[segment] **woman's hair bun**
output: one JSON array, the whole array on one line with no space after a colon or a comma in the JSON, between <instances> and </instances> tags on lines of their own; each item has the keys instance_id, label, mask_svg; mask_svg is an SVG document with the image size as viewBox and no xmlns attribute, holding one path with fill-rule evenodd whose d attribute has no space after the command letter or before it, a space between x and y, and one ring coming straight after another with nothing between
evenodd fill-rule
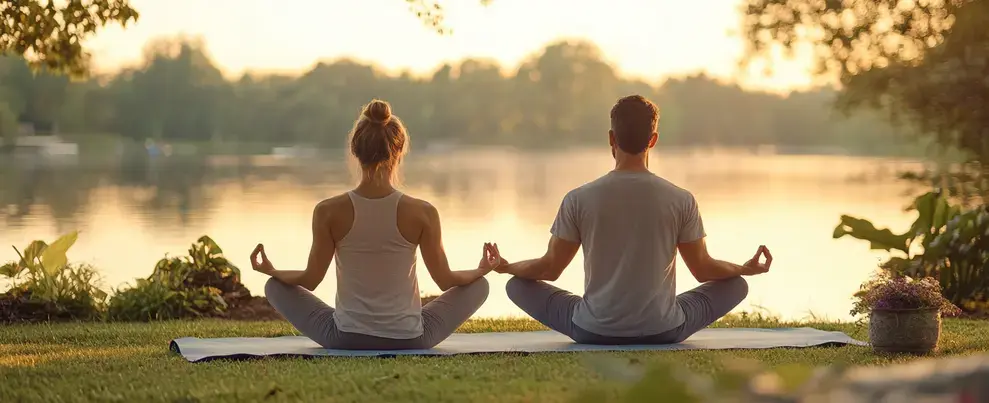
<instances>
[{"instance_id":1,"label":"woman's hair bun","mask_svg":"<svg viewBox=\"0 0 989 403\"><path fill-rule=\"evenodd\" d=\"M392 115L390 104L385 101L375 99L365 106L362 112L362 116L374 123L382 125L388 124L391 119Z\"/></svg>"}]
</instances>

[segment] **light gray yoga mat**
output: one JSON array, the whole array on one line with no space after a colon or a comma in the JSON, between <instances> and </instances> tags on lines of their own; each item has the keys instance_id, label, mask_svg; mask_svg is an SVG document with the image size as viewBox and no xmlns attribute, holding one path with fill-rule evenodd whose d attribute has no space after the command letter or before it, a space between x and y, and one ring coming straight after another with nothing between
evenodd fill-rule
<instances>
[{"instance_id":1,"label":"light gray yoga mat","mask_svg":"<svg viewBox=\"0 0 989 403\"><path fill-rule=\"evenodd\" d=\"M709 328L702 330L681 343L668 345L642 346L638 345L620 346L608 346L576 344L564 335L551 331L496 333L454 334L435 348L424 350L353 351L325 349L305 336L288 336L269 338L221 338L205 339L188 337L172 340L169 349L180 354L190 362L196 362L219 358L238 359L272 356L367 356L388 357L400 355L424 355L429 356L504 352L511 353L602 351L757 349L784 347L807 347L829 345L868 345L841 333L804 327L798 328L764 329L744 328Z\"/></svg>"}]
</instances>

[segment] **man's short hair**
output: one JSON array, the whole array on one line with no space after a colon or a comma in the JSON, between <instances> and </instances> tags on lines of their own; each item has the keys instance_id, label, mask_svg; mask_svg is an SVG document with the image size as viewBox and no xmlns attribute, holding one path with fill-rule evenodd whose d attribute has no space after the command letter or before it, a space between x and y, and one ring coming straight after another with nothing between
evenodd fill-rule
<instances>
[{"instance_id":1,"label":"man's short hair","mask_svg":"<svg viewBox=\"0 0 989 403\"><path fill-rule=\"evenodd\" d=\"M614 133L618 147L623 151L630 154L640 154L647 149L651 135L657 131L659 112L657 106L641 95L631 95L619 99L611 110L611 128Z\"/></svg>"}]
</instances>

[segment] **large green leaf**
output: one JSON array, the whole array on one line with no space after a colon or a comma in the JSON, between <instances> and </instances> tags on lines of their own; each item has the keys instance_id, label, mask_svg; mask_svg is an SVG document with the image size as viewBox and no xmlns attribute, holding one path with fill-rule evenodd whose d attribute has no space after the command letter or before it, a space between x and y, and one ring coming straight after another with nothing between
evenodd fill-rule
<instances>
[{"instance_id":1,"label":"large green leaf","mask_svg":"<svg viewBox=\"0 0 989 403\"><path fill-rule=\"evenodd\" d=\"M28 247L24 250L22 255L23 261L22 263L29 266L36 265L36 260L41 256L44 251L48 246L44 241L36 240L31 242Z\"/></svg>"},{"instance_id":2,"label":"large green leaf","mask_svg":"<svg viewBox=\"0 0 989 403\"><path fill-rule=\"evenodd\" d=\"M75 243L78 238L78 232L74 231L60 237L44 250L41 257L42 264L48 275L53 275L63 268L67 263L67 251Z\"/></svg>"},{"instance_id":3,"label":"large green leaf","mask_svg":"<svg viewBox=\"0 0 989 403\"><path fill-rule=\"evenodd\" d=\"M948 223L952 218L961 213L959 206L951 206L946 198L941 192L933 191L924 194L916 198L913 204L909 210L916 210L918 217L911 227L910 233L916 236L936 233Z\"/></svg>"},{"instance_id":4,"label":"large green leaf","mask_svg":"<svg viewBox=\"0 0 989 403\"><path fill-rule=\"evenodd\" d=\"M852 237L870 242L870 248L889 251L894 249L909 253L909 241L912 237L908 234L897 235L893 233L888 229L877 229L870 221L845 215L842 215L840 223L836 227L832 236L836 239L847 235Z\"/></svg>"},{"instance_id":5,"label":"large green leaf","mask_svg":"<svg viewBox=\"0 0 989 403\"><path fill-rule=\"evenodd\" d=\"M212 255L222 254L222 250L214 240L208 236L204 235L197 240L197 243L201 244L205 246L209 254Z\"/></svg>"}]
</instances>

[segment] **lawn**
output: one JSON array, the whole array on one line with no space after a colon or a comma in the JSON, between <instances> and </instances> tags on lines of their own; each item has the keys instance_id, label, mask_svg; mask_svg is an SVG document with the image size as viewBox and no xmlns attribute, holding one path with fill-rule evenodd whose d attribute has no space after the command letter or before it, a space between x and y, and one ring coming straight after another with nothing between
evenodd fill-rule
<instances>
[{"instance_id":1,"label":"lawn","mask_svg":"<svg viewBox=\"0 0 989 403\"><path fill-rule=\"evenodd\" d=\"M526 355L491 355L452 357L269 359L191 364L166 349L170 340L179 337L273 336L294 334L293 329L285 322L244 322L207 320L152 323L17 325L0 327L0 402L127 401L211 402L216 401L321 401L338 402L403 401L524 401L539 402L570 401L592 389L617 397L626 385L603 378L590 364L595 357L612 357L634 364L672 360L695 371L709 373L718 371L727 358L740 357L757 360L771 366L816 365L838 362L857 364L884 364L906 361L915 358L877 356L864 347L721 351L599 353L558 353ZM989 321L945 320L941 356L984 351L989 347ZM460 330L466 332L541 330L541 326L528 320L472 320ZM795 325L772 320L736 317L718 324L722 326L776 327ZM801 323L822 329L843 331L860 340L866 340L866 328L852 324Z\"/></svg>"}]
</instances>

